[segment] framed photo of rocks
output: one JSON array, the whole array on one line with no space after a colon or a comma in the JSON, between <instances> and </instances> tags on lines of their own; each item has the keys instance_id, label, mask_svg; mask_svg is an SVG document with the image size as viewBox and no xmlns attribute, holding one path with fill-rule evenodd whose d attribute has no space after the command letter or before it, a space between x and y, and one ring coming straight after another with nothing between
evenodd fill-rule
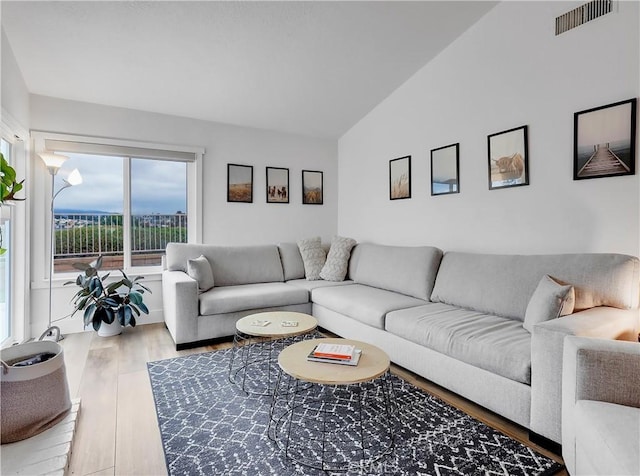
<instances>
[{"instance_id":1,"label":"framed photo of rocks","mask_svg":"<svg viewBox=\"0 0 640 476\"><path fill-rule=\"evenodd\" d=\"M635 171L636 118L637 98L626 100L574 113L574 168L573 176L574 180L627 175L633 175Z\"/></svg>"},{"instance_id":2,"label":"framed photo of rocks","mask_svg":"<svg viewBox=\"0 0 640 476\"><path fill-rule=\"evenodd\" d=\"M489 190L527 185L529 184L528 167L528 127L527 125L488 135L488 170Z\"/></svg>"},{"instance_id":3,"label":"framed photo of rocks","mask_svg":"<svg viewBox=\"0 0 640 476\"><path fill-rule=\"evenodd\" d=\"M323 205L323 172L321 171L302 170L302 204Z\"/></svg>"}]
</instances>

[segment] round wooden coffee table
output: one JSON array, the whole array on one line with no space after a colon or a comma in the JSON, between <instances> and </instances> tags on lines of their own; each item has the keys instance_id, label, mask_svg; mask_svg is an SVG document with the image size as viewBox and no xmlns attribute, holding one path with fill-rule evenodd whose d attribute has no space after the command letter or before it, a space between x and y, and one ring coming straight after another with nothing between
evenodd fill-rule
<instances>
[{"instance_id":1,"label":"round wooden coffee table","mask_svg":"<svg viewBox=\"0 0 640 476\"><path fill-rule=\"evenodd\" d=\"M338 338L305 340L286 347L278 356L278 363L282 371L276 385L273 395L269 426L269 435L285 453L287 457L303 465L326 471L360 471L389 454L393 450L395 421L393 386L389 378L390 360L384 351L373 345L358 341ZM306 358L319 343L330 343L352 345L361 350L361 358L356 366L310 361Z\"/></svg>"},{"instance_id":2,"label":"round wooden coffee table","mask_svg":"<svg viewBox=\"0 0 640 476\"><path fill-rule=\"evenodd\" d=\"M317 328L317 321L313 316L299 312L283 311L273 311L252 314L239 319L236 323L236 333L234 337L234 345L229 364L229 380L240 387L247 394L271 396L279 371L276 360L279 352L287 346L300 340Z\"/></svg>"}]
</instances>

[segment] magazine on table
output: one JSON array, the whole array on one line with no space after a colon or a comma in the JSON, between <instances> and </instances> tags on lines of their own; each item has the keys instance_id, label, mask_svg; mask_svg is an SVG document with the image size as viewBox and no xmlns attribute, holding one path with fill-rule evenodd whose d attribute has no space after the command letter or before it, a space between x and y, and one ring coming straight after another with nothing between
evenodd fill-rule
<instances>
[{"instance_id":1,"label":"magazine on table","mask_svg":"<svg viewBox=\"0 0 640 476\"><path fill-rule=\"evenodd\" d=\"M327 363L344 365L355 366L357 365L360 359L362 353L360 349L356 349L354 348L350 358L329 357L319 356L315 354L315 352L318 346L317 345L307 357L308 362L309 361Z\"/></svg>"}]
</instances>

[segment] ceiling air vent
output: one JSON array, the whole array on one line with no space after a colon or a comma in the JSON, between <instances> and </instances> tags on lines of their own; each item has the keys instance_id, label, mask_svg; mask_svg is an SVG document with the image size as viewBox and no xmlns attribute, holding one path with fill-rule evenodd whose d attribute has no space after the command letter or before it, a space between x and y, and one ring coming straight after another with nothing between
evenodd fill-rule
<instances>
[{"instance_id":1,"label":"ceiling air vent","mask_svg":"<svg viewBox=\"0 0 640 476\"><path fill-rule=\"evenodd\" d=\"M611 12L613 7L613 0L593 0L570 11L556 18L555 29L555 34L556 36L597 18Z\"/></svg>"}]
</instances>

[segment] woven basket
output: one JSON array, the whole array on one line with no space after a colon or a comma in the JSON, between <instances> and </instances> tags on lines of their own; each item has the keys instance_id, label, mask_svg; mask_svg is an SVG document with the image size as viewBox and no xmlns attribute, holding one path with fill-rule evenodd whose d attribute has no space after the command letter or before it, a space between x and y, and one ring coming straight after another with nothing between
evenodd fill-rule
<instances>
[{"instance_id":1,"label":"woven basket","mask_svg":"<svg viewBox=\"0 0 640 476\"><path fill-rule=\"evenodd\" d=\"M62 346L52 341L37 341L6 348L1 351L2 368L0 372L1 388L0 410L1 418L1 443L4 444L22 440L38 434L60 422L69 413L71 406ZM24 367L10 367L7 363L48 351L56 356L44 362Z\"/></svg>"}]
</instances>

